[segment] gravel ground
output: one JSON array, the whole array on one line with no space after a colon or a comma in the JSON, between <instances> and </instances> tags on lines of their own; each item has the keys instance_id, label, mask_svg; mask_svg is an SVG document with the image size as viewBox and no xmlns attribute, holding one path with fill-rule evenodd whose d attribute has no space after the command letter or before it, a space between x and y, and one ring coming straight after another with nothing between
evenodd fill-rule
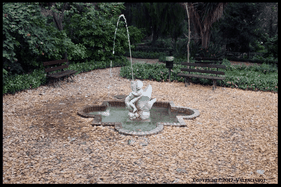
<instances>
[{"instance_id":1,"label":"gravel ground","mask_svg":"<svg viewBox=\"0 0 281 187\"><path fill-rule=\"evenodd\" d=\"M109 77L109 69L102 69L80 74L75 77L73 82L62 82L62 87L43 86L39 88L3 96L3 183L138 183L278 183L278 103L278 94L269 92L247 91L237 89L217 87L216 91L212 91L212 86L205 86L192 84L186 88L182 82L159 82L144 80L144 87L150 84L152 85L152 96L159 101L173 101L176 106L185 106L199 110L200 116L193 120L185 120L187 127L177 127L165 126L163 131L155 135L140 137L122 135L115 131L113 126L90 126L92 119L79 117L76 112L82 107L92 104L100 104L105 100L114 99L114 95L127 95L131 92L130 87L130 81L119 76L120 66L112 69L113 76Z\"/></svg>"}]
</instances>

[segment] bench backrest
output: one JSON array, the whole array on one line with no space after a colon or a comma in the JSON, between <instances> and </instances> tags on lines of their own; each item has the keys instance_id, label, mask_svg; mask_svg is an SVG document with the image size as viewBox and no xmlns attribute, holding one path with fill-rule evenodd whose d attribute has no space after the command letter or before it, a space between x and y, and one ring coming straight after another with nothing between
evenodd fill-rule
<instances>
[{"instance_id":1,"label":"bench backrest","mask_svg":"<svg viewBox=\"0 0 281 187\"><path fill-rule=\"evenodd\" d=\"M69 62L68 61L67 59L61 59L63 60L59 60L53 61L43 62L43 64L46 68L48 66L61 64L65 62ZM62 69L61 70L62 72L64 68L68 68L68 63L65 65L54 67L50 67L45 69L45 72L48 72L46 73L58 70Z\"/></svg>"},{"instance_id":2,"label":"bench backrest","mask_svg":"<svg viewBox=\"0 0 281 187\"><path fill-rule=\"evenodd\" d=\"M192 72L198 72L203 73L216 74L216 77L219 73L221 75L225 75L225 72L219 71L218 72L218 68L225 69L226 69L226 67L225 65L221 65L222 61L222 59L208 58L195 58L195 60L199 60L201 61L197 61L194 63L181 63L182 65L186 65L190 68L181 68L181 71L188 71L189 73ZM208 69L208 70L197 69L191 69L191 66L198 67L208 67ZM210 71L209 68L217 68L217 71L211 70ZM201 60L209 60L203 62ZM220 64L215 64L215 63L219 63Z\"/></svg>"}]
</instances>

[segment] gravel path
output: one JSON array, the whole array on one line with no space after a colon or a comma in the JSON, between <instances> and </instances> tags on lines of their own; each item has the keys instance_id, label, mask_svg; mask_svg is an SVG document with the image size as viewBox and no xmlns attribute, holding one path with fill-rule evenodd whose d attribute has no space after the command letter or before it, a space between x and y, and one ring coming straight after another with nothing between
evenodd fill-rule
<instances>
[{"instance_id":1,"label":"gravel path","mask_svg":"<svg viewBox=\"0 0 281 187\"><path fill-rule=\"evenodd\" d=\"M278 94L267 92L245 91L237 89L219 87L213 92L211 86L204 86L192 84L186 88L182 82L168 82L143 81L145 87L151 83L153 90L151 95L159 101L173 101L176 106L185 106L199 110L200 116L193 120L185 120L187 127L175 127L165 126L163 131L159 134L143 137L126 136L118 133L110 126L103 127L90 125L92 119L79 117L76 112L85 105L100 104L105 100L114 99L114 95L127 95L131 92L130 87L130 81L119 76L120 66L112 69L113 76L109 77L109 69L96 70L75 76L74 82L62 82L62 88L54 88L50 86L42 86L36 89L3 96L3 183L138 183L213 183L216 178L218 183L255 183L262 183L257 179L262 179L263 183L277 183L278 179ZM213 182L207 181L205 179L213 180Z\"/></svg>"}]
</instances>

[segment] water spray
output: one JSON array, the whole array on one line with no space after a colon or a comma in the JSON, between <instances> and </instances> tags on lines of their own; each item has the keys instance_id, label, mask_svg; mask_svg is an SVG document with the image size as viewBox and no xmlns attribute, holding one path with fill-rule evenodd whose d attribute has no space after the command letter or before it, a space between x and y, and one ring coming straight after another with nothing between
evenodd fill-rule
<instances>
[{"instance_id":1,"label":"water spray","mask_svg":"<svg viewBox=\"0 0 281 187\"><path fill-rule=\"evenodd\" d=\"M132 76L132 80L135 80L133 79L133 75L132 60L131 49L130 42L130 38L128 28L126 19L124 15L125 14L121 14L118 18L117 24L114 35L113 51L112 55L113 54L114 56L115 50L114 52L115 44L116 34L118 29L118 25L121 17L123 17L124 18L127 31L128 40L129 46L130 57L131 65ZM111 69L112 65L112 61L111 59L110 68L110 77L111 75Z\"/></svg>"}]
</instances>

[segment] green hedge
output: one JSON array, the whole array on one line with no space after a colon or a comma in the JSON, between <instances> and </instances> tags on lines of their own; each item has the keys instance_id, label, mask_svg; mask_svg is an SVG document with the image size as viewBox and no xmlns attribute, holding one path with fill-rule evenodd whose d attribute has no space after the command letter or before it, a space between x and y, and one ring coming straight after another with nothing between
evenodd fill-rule
<instances>
[{"instance_id":1,"label":"green hedge","mask_svg":"<svg viewBox=\"0 0 281 187\"><path fill-rule=\"evenodd\" d=\"M262 64L262 63L271 64L278 64L278 61L275 59L271 59L267 58L259 59L256 58L252 59L247 59L232 57L227 57L227 59L233 61L248 62Z\"/></svg>"},{"instance_id":2,"label":"green hedge","mask_svg":"<svg viewBox=\"0 0 281 187\"><path fill-rule=\"evenodd\" d=\"M20 91L25 90L32 88L36 88L47 83L46 74L43 69L38 69L40 70L35 70L31 73L29 74L17 75L7 75L7 73L3 72L3 94L11 93L13 94ZM66 69L73 70L79 71L76 74L89 71L96 69L110 68L110 61L105 62L105 61L96 62L94 61L86 61L88 62L80 63L70 64L68 68ZM115 67L126 66L130 64L128 60L124 57L115 57L112 61L112 67Z\"/></svg>"},{"instance_id":3,"label":"green hedge","mask_svg":"<svg viewBox=\"0 0 281 187\"><path fill-rule=\"evenodd\" d=\"M33 72L29 74L17 75L12 75L3 77L3 94L8 93L14 93L18 91L24 90L32 88L36 88L43 84L45 84L46 80L46 76L45 75L44 70L34 70Z\"/></svg>"},{"instance_id":4,"label":"green hedge","mask_svg":"<svg viewBox=\"0 0 281 187\"><path fill-rule=\"evenodd\" d=\"M224 59L223 64L227 66L226 70L221 70L225 72L225 79L217 83L218 86L233 87L244 89L256 89L266 91L273 91L278 92L278 69L276 66L265 64L252 66L238 65L231 65L228 60ZM38 69L29 74L17 75L7 75L7 73L3 72L3 94L12 93L32 88L36 88L47 83L46 74L43 69ZM146 79L160 81L167 81L168 77L168 70L165 66L165 64L133 64L133 68L134 78L144 80ZM79 71L78 73L90 71L95 69L110 68L110 61L104 62L106 61L97 62L91 61L87 61L83 63L70 64L68 69ZM130 79L131 75L130 62L124 57L116 57L112 62L112 67L121 67L120 76ZM181 82L185 79L176 75L182 71L179 70L185 66L175 63L171 73L171 81L176 80ZM212 80L192 78L192 82L207 85L212 85ZM174 61L182 61L176 59Z\"/></svg>"},{"instance_id":5,"label":"green hedge","mask_svg":"<svg viewBox=\"0 0 281 187\"><path fill-rule=\"evenodd\" d=\"M223 64L227 66L227 70L220 69L225 72L225 79L221 81L218 81L217 85L220 86L231 87L235 87L243 89L256 89L266 91L273 91L278 92L278 70L276 66L266 64L251 66L248 67L244 65L245 66L236 65L232 66L228 60L224 59ZM134 64L133 69L134 79L138 79L143 80L147 79L150 80L163 81L167 81L168 77L168 70L165 66L165 64ZM179 69L187 67L179 64L175 64L171 72L171 81L176 80L180 82L184 82L184 78L176 75L182 71ZM130 66L126 66L121 68L120 72L120 76L130 79L132 78ZM192 82L201 84L206 85L213 85L212 80L206 79L202 79L192 78Z\"/></svg>"}]
</instances>

